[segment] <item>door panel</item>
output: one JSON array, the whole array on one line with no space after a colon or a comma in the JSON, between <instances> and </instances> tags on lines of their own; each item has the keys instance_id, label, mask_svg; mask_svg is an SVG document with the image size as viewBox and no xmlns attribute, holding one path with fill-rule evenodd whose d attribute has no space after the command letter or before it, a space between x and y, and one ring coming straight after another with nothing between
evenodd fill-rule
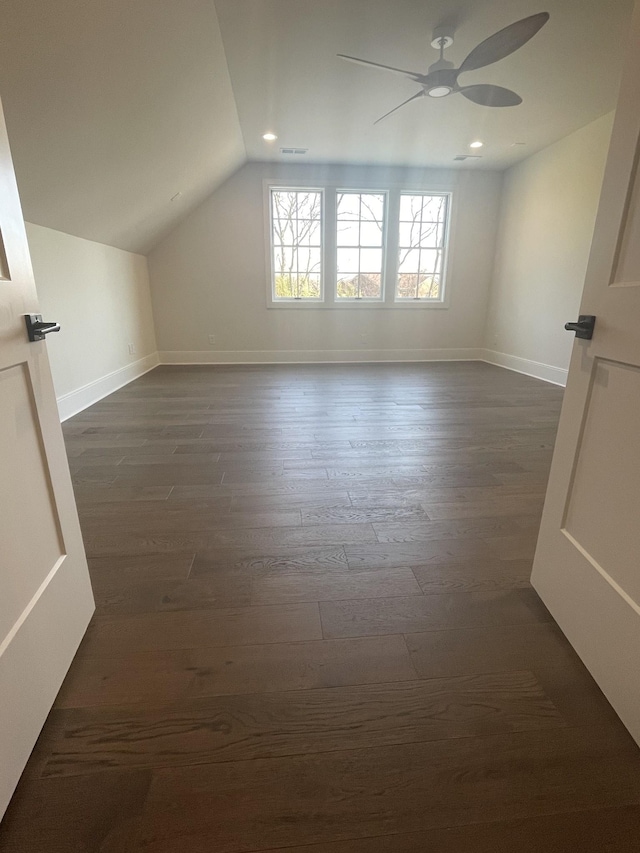
<instances>
[{"instance_id":1,"label":"door panel","mask_svg":"<svg viewBox=\"0 0 640 853\"><path fill-rule=\"evenodd\" d=\"M2 544L3 560L14 569L4 581L0 601L0 636L6 636L31 599L34 589L38 588L52 568L63 555L63 546L58 516L54 501L44 455L40 428L33 400L33 394L28 374L28 364L9 366L0 372L0 467L3 491L10 499L3 507L5 533ZM31 531L37 550L25 547L24 531Z\"/></svg>"},{"instance_id":2,"label":"door panel","mask_svg":"<svg viewBox=\"0 0 640 853\"><path fill-rule=\"evenodd\" d=\"M640 5L636 3L620 93L580 311L597 317L593 339L575 341L531 581L635 739L640 743L640 389L640 195L638 171L640 153Z\"/></svg>"},{"instance_id":3,"label":"door panel","mask_svg":"<svg viewBox=\"0 0 640 853\"><path fill-rule=\"evenodd\" d=\"M640 527L638 516L640 499L640 367L597 359L594 365L594 372L582 434L577 450L576 467L568 503L564 527L568 536L588 555L598 569L624 590L632 599L640 601L640 573L637 568L640 552Z\"/></svg>"},{"instance_id":4,"label":"door panel","mask_svg":"<svg viewBox=\"0 0 640 853\"><path fill-rule=\"evenodd\" d=\"M29 343L23 315L38 310L28 247L2 114L0 109L0 334L0 538L2 558L0 562L0 817L4 812L93 612L93 599L46 350L46 341Z\"/></svg>"}]
</instances>

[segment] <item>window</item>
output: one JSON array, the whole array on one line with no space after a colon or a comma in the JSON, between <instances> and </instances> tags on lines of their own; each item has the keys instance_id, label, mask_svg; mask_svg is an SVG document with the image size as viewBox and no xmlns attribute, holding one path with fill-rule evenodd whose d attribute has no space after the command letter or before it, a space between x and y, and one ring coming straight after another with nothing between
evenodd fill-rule
<instances>
[{"instance_id":1,"label":"window","mask_svg":"<svg viewBox=\"0 0 640 853\"><path fill-rule=\"evenodd\" d=\"M264 198L267 266L268 307L318 309L413 310L417 307L429 309L448 307L445 280L452 211L452 193L447 185L429 190L406 186L340 186L337 181L326 186L284 186L265 179Z\"/></svg>"},{"instance_id":2,"label":"window","mask_svg":"<svg viewBox=\"0 0 640 853\"><path fill-rule=\"evenodd\" d=\"M398 273L396 288L396 300L422 300L441 301L443 294L443 272L447 235L448 207L449 195L418 194L400 193Z\"/></svg>"},{"instance_id":3,"label":"window","mask_svg":"<svg viewBox=\"0 0 640 853\"><path fill-rule=\"evenodd\" d=\"M337 246L337 299L381 299L383 294L384 243L386 195L382 193L367 193L355 191L338 191L336 200Z\"/></svg>"},{"instance_id":4,"label":"window","mask_svg":"<svg viewBox=\"0 0 640 853\"><path fill-rule=\"evenodd\" d=\"M271 210L272 296L274 301L299 300L321 301L323 296L322 275L322 239L323 191L316 189L296 189L270 188Z\"/></svg>"}]
</instances>

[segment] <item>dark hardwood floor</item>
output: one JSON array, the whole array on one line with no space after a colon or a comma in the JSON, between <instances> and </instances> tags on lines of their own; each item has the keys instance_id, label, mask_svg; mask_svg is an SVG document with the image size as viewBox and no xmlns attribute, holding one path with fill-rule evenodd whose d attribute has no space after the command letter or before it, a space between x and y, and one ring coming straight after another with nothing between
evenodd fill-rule
<instances>
[{"instance_id":1,"label":"dark hardwood floor","mask_svg":"<svg viewBox=\"0 0 640 853\"><path fill-rule=\"evenodd\" d=\"M410 365L158 368L63 425L98 608L0 829L1 853L232 853L285 850L291 853L634 853L640 850L640 760L637 748L528 583L562 395L560 388L480 363Z\"/></svg>"}]
</instances>

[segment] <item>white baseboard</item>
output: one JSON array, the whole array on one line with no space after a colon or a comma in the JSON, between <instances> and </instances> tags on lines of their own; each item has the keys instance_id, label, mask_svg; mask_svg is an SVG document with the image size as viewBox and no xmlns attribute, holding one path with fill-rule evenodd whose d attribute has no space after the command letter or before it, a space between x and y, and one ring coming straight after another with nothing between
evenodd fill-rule
<instances>
[{"instance_id":1,"label":"white baseboard","mask_svg":"<svg viewBox=\"0 0 640 853\"><path fill-rule=\"evenodd\" d=\"M481 359L491 364L498 366L561 386L566 386L568 370L554 366L504 353L483 349Z\"/></svg>"},{"instance_id":2,"label":"white baseboard","mask_svg":"<svg viewBox=\"0 0 640 853\"><path fill-rule=\"evenodd\" d=\"M483 350L475 348L441 349L322 350L252 351L159 351L160 364L289 364L312 363L364 363L397 362L454 361L482 360Z\"/></svg>"},{"instance_id":3,"label":"white baseboard","mask_svg":"<svg viewBox=\"0 0 640 853\"><path fill-rule=\"evenodd\" d=\"M156 367L159 363L158 353L155 352L93 381L75 390L57 398L60 420L64 421L102 399L137 378Z\"/></svg>"}]
</instances>

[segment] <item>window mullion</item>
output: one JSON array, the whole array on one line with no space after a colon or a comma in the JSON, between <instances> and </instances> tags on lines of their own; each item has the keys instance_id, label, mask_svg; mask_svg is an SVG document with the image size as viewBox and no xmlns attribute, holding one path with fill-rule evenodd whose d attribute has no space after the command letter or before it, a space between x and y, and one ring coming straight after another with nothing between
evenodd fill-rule
<instances>
[{"instance_id":1,"label":"window mullion","mask_svg":"<svg viewBox=\"0 0 640 853\"><path fill-rule=\"evenodd\" d=\"M384 248L384 282L385 286L384 293L384 302L388 305L393 305L396 297L398 282L399 242L400 190L393 188L389 192L387 198L386 225L386 233L383 240L386 244Z\"/></svg>"},{"instance_id":2,"label":"window mullion","mask_svg":"<svg viewBox=\"0 0 640 853\"><path fill-rule=\"evenodd\" d=\"M328 305L335 305L337 300L337 190L325 191L323 214L322 230L323 236L323 265L324 269L323 282L323 304Z\"/></svg>"}]
</instances>

